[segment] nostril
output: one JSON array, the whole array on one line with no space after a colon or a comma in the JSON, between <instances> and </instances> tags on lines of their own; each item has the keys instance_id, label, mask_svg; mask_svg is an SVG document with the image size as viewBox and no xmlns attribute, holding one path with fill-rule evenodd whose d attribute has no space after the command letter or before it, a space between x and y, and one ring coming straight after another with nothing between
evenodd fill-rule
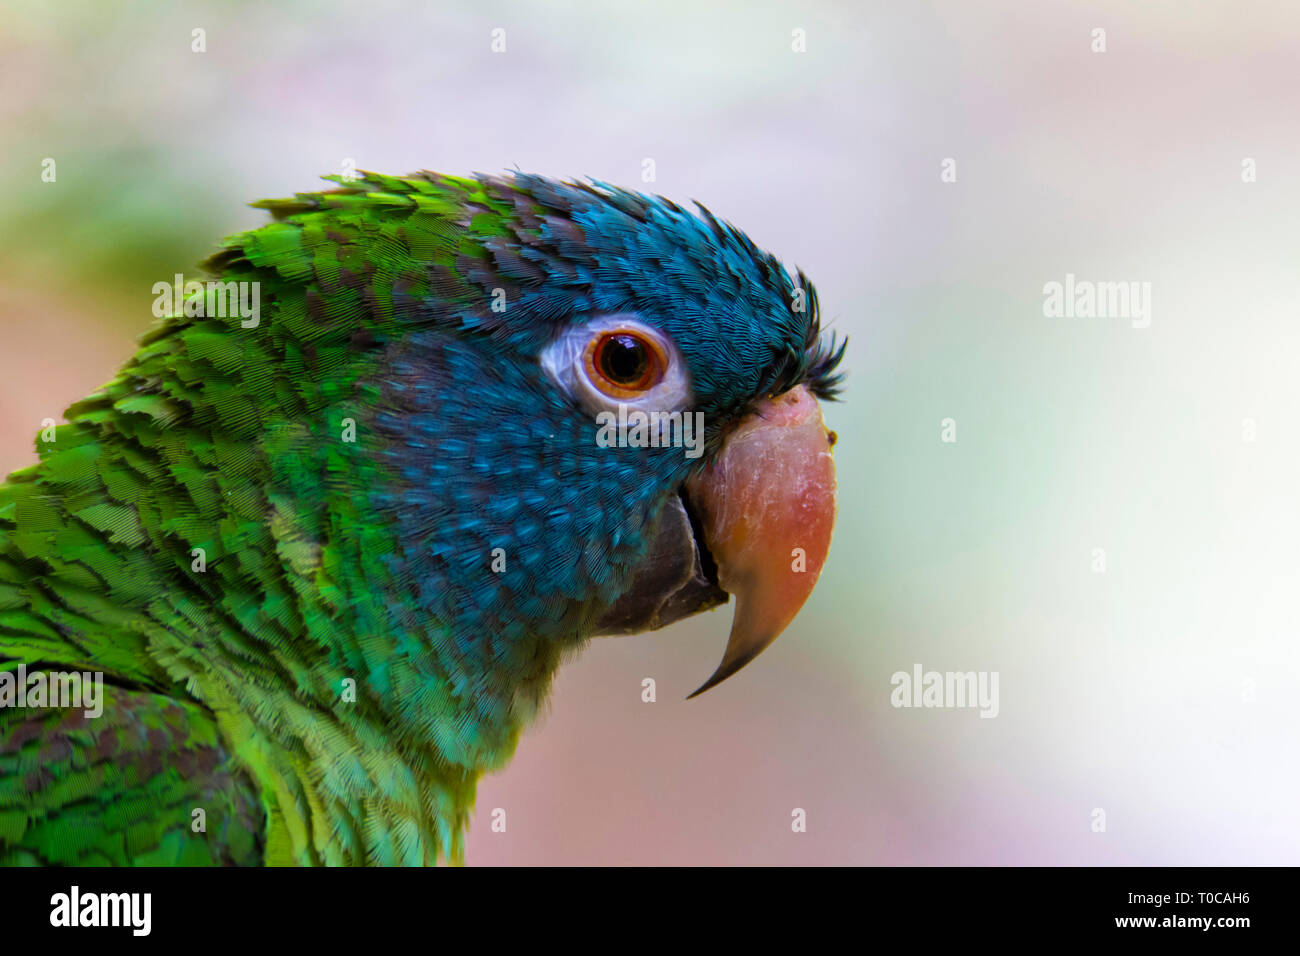
<instances>
[{"instance_id":1,"label":"nostril","mask_svg":"<svg viewBox=\"0 0 1300 956\"><path fill-rule=\"evenodd\" d=\"M838 437L835 431L828 429L827 432L828 445L833 448L837 442Z\"/></svg>"}]
</instances>

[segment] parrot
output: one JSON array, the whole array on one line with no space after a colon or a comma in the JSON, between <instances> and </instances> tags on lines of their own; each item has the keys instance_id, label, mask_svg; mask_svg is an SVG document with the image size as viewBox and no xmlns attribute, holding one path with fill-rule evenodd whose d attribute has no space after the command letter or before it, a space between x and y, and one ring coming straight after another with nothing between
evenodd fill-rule
<instances>
[{"instance_id":1,"label":"parrot","mask_svg":"<svg viewBox=\"0 0 1300 956\"><path fill-rule=\"evenodd\" d=\"M19 866L462 865L478 779L505 766L546 702L557 668L595 637L645 633L736 600L723 662L696 694L735 674L783 632L807 600L828 555L836 505L833 451L821 404L841 395L846 339L822 331L815 287L711 211L589 179L565 181L516 170L503 174L332 175L319 191L250 204L269 215L264 224L226 239L107 385L72 406L36 438L38 461L0 482L0 864Z\"/></svg>"}]
</instances>

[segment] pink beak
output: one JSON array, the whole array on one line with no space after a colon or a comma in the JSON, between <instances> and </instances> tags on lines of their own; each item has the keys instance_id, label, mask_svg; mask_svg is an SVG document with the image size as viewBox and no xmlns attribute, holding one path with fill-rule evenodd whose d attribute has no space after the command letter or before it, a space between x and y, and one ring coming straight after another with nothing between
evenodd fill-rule
<instances>
[{"instance_id":1,"label":"pink beak","mask_svg":"<svg viewBox=\"0 0 1300 956\"><path fill-rule=\"evenodd\" d=\"M686 494L702 526L705 542L718 567L718 585L736 598L737 606L723 659L711 677L690 696L696 696L731 676L770 645L794 619L814 588L829 549L835 515L836 489L832 451L835 436L826 429L818 402L804 386L763 401L729 436L717 459L687 483Z\"/></svg>"}]
</instances>

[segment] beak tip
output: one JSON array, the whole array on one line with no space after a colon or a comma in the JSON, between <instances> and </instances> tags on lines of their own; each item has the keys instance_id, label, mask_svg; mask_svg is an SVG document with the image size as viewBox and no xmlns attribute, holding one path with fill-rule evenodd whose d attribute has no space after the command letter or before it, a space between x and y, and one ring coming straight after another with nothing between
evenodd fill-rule
<instances>
[{"instance_id":1,"label":"beak tip","mask_svg":"<svg viewBox=\"0 0 1300 956\"><path fill-rule=\"evenodd\" d=\"M751 662L779 636L780 630L764 634L746 628L743 624L738 625L733 621L733 629L723 659L706 682L685 698L692 699L711 689L737 673ZM738 620L744 621L741 610L738 606L737 611Z\"/></svg>"},{"instance_id":2,"label":"beak tip","mask_svg":"<svg viewBox=\"0 0 1300 956\"><path fill-rule=\"evenodd\" d=\"M744 662L729 664L725 663L720 665L706 682L686 697L687 701L696 698L724 681L737 672L744 666Z\"/></svg>"}]
</instances>

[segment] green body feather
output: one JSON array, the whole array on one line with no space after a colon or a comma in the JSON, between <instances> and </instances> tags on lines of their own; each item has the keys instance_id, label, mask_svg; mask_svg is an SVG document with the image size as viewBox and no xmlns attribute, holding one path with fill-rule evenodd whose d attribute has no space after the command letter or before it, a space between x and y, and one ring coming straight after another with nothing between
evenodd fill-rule
<instances>
[{"instance_id":1,"label":"green body feather","mask_svg":"<svg viewBox=\"0 0 1300 956\"><path fill-rule=\"evenodd\" d=\"M389 701L419 695L433 661L420 656L437 621L394 629L385 608L364 605L383 589L367 578L384 574L374 557L392 548L388 529L370 524L350 490L371 483L376 462L338 439L342 428L369 403L361 380L371 369L353 341L397 332L385 294L404 274L419 288L427 283L414 257L453 266L458 252L473 245L459 222L477 182L396 182L401 194L364 191L266 205L288 219L237 238L208 267L227 281L258 281L269 308L254 331L239 328L240 318L171 317L145 338L137 356L101 391L72 407L50 442L38 442L41 464L11 476L0 497L0 667L104 673L109 717L65 727L72 711L0 710L0 861L83 863L249 861L263 848L267 863L430 863L440 854L456 860L480 767L448 764L425 731L437 709L393 722ZM389 686L364 686L347 702L345 679L380 674ZM189 759L213 765L218 784L182 772ZM534 676L545 682L559 655L542 652ZM206 810L207 834L191 834L191 810ZM522 719L499 742L510 749ZM503 763L508 748L485 763ZM200 552L207 570L193 571Z\"/></svg>"}]
</instances>

